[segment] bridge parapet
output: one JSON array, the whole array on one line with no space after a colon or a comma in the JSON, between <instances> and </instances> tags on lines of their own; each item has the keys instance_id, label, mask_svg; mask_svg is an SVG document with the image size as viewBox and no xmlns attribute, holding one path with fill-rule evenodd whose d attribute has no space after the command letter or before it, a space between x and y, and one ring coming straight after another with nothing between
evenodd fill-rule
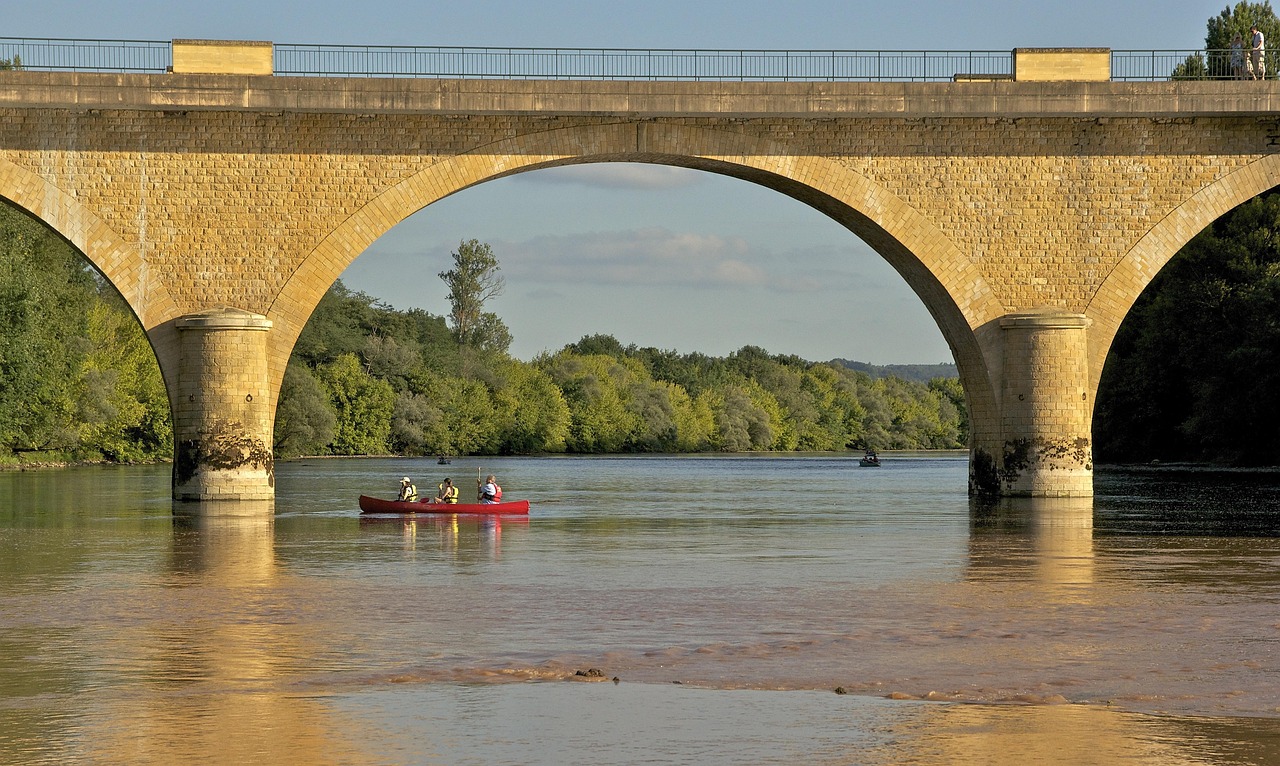
<instances>
[{"instance_id":1,"label":"bridge parapet","mask_svg":"<svg viewBox=\"0 0 1280 766\"><path fill-rule=\"evenodd\" d=\"M1229 50L1111 50L1104 48L1018 48L1011 51L837 50L724 50L276 44L265 42L200 40L146 41L0 37L0 59L19 60L23 69L42 71L188 73L209 73L325 77L541 80L805 82L925 82L1006 80L1033 81L1148 81L1233 79ZM1277 53L1268 51L1268 72L1276 72Z\"/></svg>"}]
</instances>

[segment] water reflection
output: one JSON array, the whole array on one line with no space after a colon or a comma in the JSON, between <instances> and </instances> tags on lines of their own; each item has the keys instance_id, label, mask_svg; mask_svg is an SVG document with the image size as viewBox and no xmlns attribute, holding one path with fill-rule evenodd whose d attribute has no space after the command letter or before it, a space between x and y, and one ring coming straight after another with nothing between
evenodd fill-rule
<instances>
[{"instance_id":1,"label":"water reflection","mask_svg":"<svg viewBox=\"0 0 1280 766\"><path fill-rule=\"evenodd\" d=\"M1081 595L1081 586L1088 586L1095 581L1095 554L1093 528L1094 498L1002 498L991 500L971 500L969 551L969 577L975 579L1031 578L1044 586L1046 597L1071 598Z\"/></svg>"},{"instance_id":2,"label":"water reflection","mask_svg":"<svg viewBox=\"0 0 1280 766\"><path fill-rule=\"evenodd\" d=\"M290 682L321 649L324 639L298 623L286 596L289 581L276 564L273 518L256 512L239 516L197 514L175 515L166 579L169 607L164 617L117 626L113 644L132 648L116 659L112 684L139 683L144 693L99 693L83 711L84 725L78 735L91 757L106 762L171 764L206 760L225 763L330 763L337 753L348 763L369 762L345 741L350 728L322 699L291 688Z\"/></svg>"},{"instance_id":3,"label":"water reflection","mask_svg":"<svg viewBox=\"0 0 1280 766\"><path fill-rule=\"evenodd\" d=\"M1187 719L1176 717L1149 717L1088 706L1022 706L928 705L917 708L892 728L893 738L881 751L886 757L875 762L947 763L956 766L979 764L995 766L1035 763L1084 764L1132 763L1189 766L1193 764L1264 763L1271 759L1224 757L1225 753L1259 756L1278 743L1274 730L1263 721L1230 723L1221 719Z\"/></svg>"},{"instance_id":4,"label":"water reflection","mask_svg":"<svg viewBox=\"0 0 1280 766\"><path fill-rule=\"evenodd\" d=\"M173 513L175 517L192 518L271 518L275 511L275 499L245 499L243 500L195 501L185 500L173 500Z\"/></svg>"},{"instance_id":5,"label":"water reflection","mask_svg":"<svg viewBox=\"0 0 1280 766\"><path fill-rule=\"evenodd\" d=\"M182 575L201 575L200 579L189 580L192 584L212 581L228 587L236 583L246 587L266 587L275 573L274 550L274 516L260 513L241 515L175 514L173 521L174 532L170 560L171 573Z\"/></svg>"},{"instance_id":6,"label":"water reflection","mask_svg":"<svg viewBox=\"0 0 1280 766\"><path fill-rule=\"evenodd\" d=\"M530 521L528 517L515 516L508 518L494 516L459 514L413 515L369 515L360 517L360 528L371 533L401 534L406 551L428 550L441 552L449 560L461 563L496 561L501 558L503 533L518 529L528 529Z\"/></svg>"}]
</instances>

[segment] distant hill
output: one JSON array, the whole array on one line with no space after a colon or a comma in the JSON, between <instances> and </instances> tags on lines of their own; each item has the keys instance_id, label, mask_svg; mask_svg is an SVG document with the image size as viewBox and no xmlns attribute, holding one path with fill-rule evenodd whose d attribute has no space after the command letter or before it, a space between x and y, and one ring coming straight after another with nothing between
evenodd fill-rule
<instances>
[{"instance_id":1,"label":"distant hill","mask_svg":"<svg viewBox=\"0 0 1280 766\"><path fill-rule=\"evenodd\" d=\"M954 378L958 377L957 369L954 363L903 365L874 365L866 363L842 359L833 359L829 364L840 365L853 370L866 373L873 378L896 377L905 380L925 383L934 378Z\"/></svg>"}]
</instances>

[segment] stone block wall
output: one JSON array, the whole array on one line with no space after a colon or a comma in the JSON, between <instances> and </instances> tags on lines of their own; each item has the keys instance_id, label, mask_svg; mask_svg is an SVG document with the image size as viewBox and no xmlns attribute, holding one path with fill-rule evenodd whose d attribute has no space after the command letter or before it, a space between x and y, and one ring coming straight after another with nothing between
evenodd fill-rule
<instances>
[{"instance_id":1,"label":"stone block wall","mask_svg":"<svg viewBox=\"0 0 1280 766\"><path fill-rule=\"evenodd\" d=\"M1017 48L1014 52L1014 80L1021 82L1079 82L1086 81L1105 82L1111 79L1111 67L1110 48Z\"/></svg>"}]
</instances>

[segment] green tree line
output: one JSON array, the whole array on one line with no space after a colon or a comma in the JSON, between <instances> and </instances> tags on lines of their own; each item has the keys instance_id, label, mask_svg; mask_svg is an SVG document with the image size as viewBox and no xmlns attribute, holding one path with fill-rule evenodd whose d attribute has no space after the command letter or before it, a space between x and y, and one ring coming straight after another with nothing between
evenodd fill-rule
<instances>
[{"instance_id":1,"label":"green tree line","mask_svg":"<svg viewBox=\"0 0 1280 766\"><path fill-rule=\"evenodd\" d=\"M941 377L926 384L891 378L875 379L839 365L809 362L793 356L776 356L750 345L724 358L623 345L610 335L594 335L526 362L510 358L503 349L467 345L443 318L417 309L398 311L365 294L347 289L339 280L326 294L302 333L286 373L276 424L276 454L447 454L618 453L877 448L959 448L967 442L967 423L958 379Z\"/></svg>"},{"instance_id":2,"label":"green tree line","mask_svg":"<svg viewBox=\"0 0 1280 766\"><path fill-rule=\"evenodd\" d=\"M120 296L88 267L82 256L39 222L8 205L0 204L0 464L22 456L36 460L134 462L172 457L172 435L167 398L156 359L139 324Z\"/></svg>"},{"instance_id":3,"label":"green tree line","mask_svg":"<svg viewBox=\"0 0 1280 766\"><path fill-rule=\"evenodd\" d=\"M461 243L451 269L441 273L454 311L441 317L419 309L397 310L337 282L324 296L298 340L283 381L275 431L277 455L618 453L771 450L821 450L962 447L968 438L963 395L956 378L941 378L925 383L870 376L838 364L814 363L748 346L724 358L623 345L611 336L595 335L527 362L509 356L510 331L483 303L502 289L497 260L487 246L475 241ZM16 208L0 204L0 461L144 461L171 458L173 442L167 398L155 357L140 326L121 298L68 243Z\"/></svg>"}]
</instances>

